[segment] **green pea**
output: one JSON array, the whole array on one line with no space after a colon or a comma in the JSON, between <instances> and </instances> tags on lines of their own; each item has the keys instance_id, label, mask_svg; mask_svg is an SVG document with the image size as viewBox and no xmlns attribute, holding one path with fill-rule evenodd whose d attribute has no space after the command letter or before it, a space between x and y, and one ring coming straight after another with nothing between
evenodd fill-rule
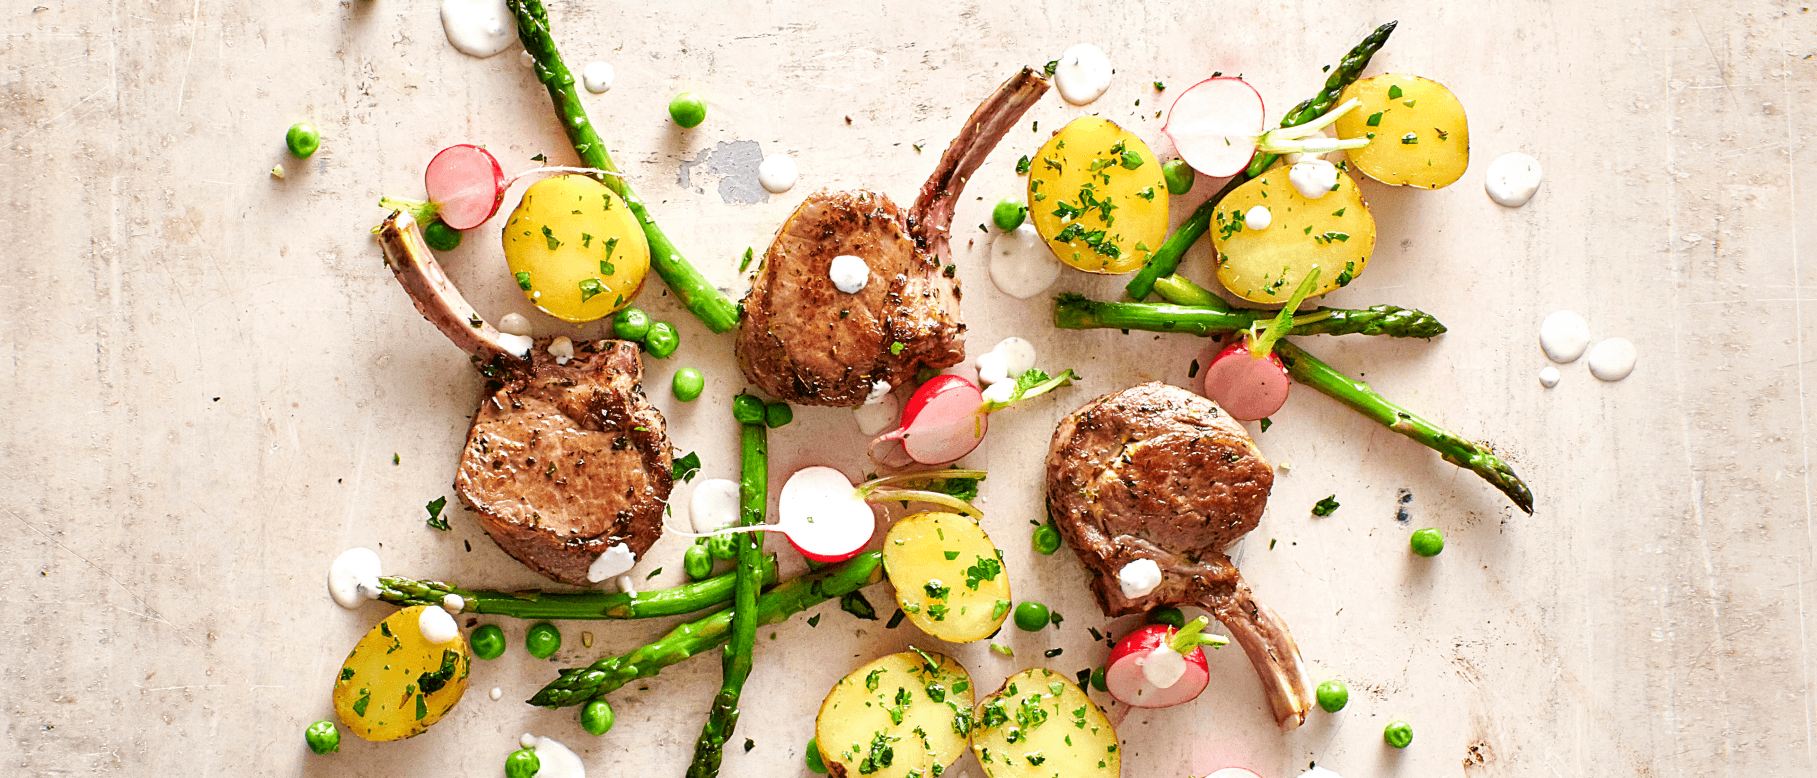
<instances>
[{"instance_id":1,"label":"green pea","mask_svg":"<svg viewBox=\"0 0 1817 778\"><path fill-rule=\"evenodd\" d=\"M674 97L668 107L671 118L678 125L684 128L694 128L703 122L706 114L706 107L699 95L693 92L684 92Z\"/></svg>"},{"instance_id":2,"label":"green pea","mask_svg":"<svg viewBox=\"0 0 1817 778\"><path fill-rule=\"evenodd\" d=\"M1187 193L1195 186L1196 172L1182 159L1174 159L1164 164L1162 170L1166 188L1170 195L1182 195Z\"/></svg>"},{"instance_id":3,"label":"green pea","mask_svg":"<svg viewBox=\"0 0 1817 778\"><path fill-rule=\"evenodd\" d=\"M766 408L762 400L753 395L741 394L734 398L733 409L735 420L742 424L755 424L765 422Z\"/></svg>"},{"instance_id":4,"label":"green pea","mask_svg":"<svg viewBox=\"0 0 1817 778\"><path fill-rule=\"evenodd\" d=\"M290 127L286 134L286 144L291 154L299 158L308 158L318 150L320 143L320 134L311 124L299 122Z\"/></svg>"},{"instance_id":5,"label":"green pea","mask_svg":"<svg viewBox=\"0 0 1817 778\"><path fill-rule=\"evenodd\" d=\"M584 706L581 715L581 723L585 731L596 736L602 735L611 729L615 722L615 715L609 704L604 700L595 700L589 702Z\"/></svg>"},{"instance_id":6,"label":"green pea","mask_svg":"<svg viewBox=\"0 0 1817 778\"><path fill-rule=\"evenodd\" d=\"M463 237L461 232L447 225L438 219L424 228L424 240L433 251L452 251L460 246Z\"/></svg>"},{"instance_id":7,"label":"green pea","mask_svg":"<svg viewBox=\"0 0 1817 778\"><path fill-rule=\"evenodd\" d=\"M779 428L792 422L793 418L792 408L787 403L779 401L766 404L764 415L764 422L770 428Z\"/></svg>"},{"instance_id":8,"label":"green pea","mask_svg":"<svg viewBox=\"0 0 1817 778\"><path fill-rule=\"evenodd\" d=\"M1036 602L1026 601L1016 605L1013 618L1016 625L1021 630L1031 632L1040 631L1048 625L1050 620L1050 612L1047 606Z\"/></svg>"},{"instance_id":9,"label":"green pea","mask_svg":"<svg viewBox=\"0 0 1817 778\"><path fill-rule=\"evenodd\" d=\"M1033 550L1042 555L1052 555L1058 550L1062 542L1061 534L1055 527L1050 524L1038 527L1033 531L1031 539Z\"/></svg>"},{"instance_id":10,"label":"green pea","mask_svg":"<svg viewBox=\"0 0 1817 778\"><path fill-rule=\"evenodd\" d=\"M1412 741L1413 736L1410 724L1404 721L1397 720L1389 723L1384 729L1384 740L1390 745L1398 749L1407 747Z\"/></svg>"},{"instance_id":11,"label":"green pea","mask_svg":"<svg viewBox=\"0 0 1817 778\"><path fill-rule=\"evenodd\" d=\"M672 390L675 397L684 402L693 402L703 393L705 380L703 375L699 370L689 367L680 368L672 377Z\"/></svg>"},{"instance_id":12,"label":"green pea","mask_svg":"<svg viewBox=\"0 0 1817 778\"><path fill-rule=\"evenodd\" d=\"M634 307L628 307L619 311L613 318L613 331L616 338L636 342L643 342L651 326L651 321L646 313Z\"/></svg>"},{"instance_id":13,"label":"green pea","mask_svg":"<svg viewBox=\"0 0 1817 778\"><path fill-rule=\"evenodd\" d=\"M546 658L554 654L560 647L562 640L559 630L552 624L548 622L539 622L531 627L526 633L525 644L527 651L534 657L540 659Z\"/></svg>"},{"instance_id":14,"label":"green pea","mask_svg":"<svg viewBox=\"0 0 1817 778\"><path fill-rule=\"evenodd\" d=\"M1334 679L1321 683L1316 689L1316 699L1319 706L1327 712L1337 712L1346 706L1348 699L1348 691L1347 686L1343 681Z\"/></svg>"},{"instance_id":15,"label":"green pea","mask_svg":"<svg viewBox=\"0 0 1817 778\"><path fill-rule=\"evenodd\" d=\"M806 765L810 771L819 774L826 774L828 770L824 763L817 746L817 738L811 738L808 744L805 757Z\"/></svg>"},{"instance_id":16,"label":"green pea","mask_svg":"<svg viewBox=\"0 0 1817 778\"><path fill-rule=\"evenodd\" d=\"M723 535L716 535L709 539L706 547L712 558L722 560L732 560L736 558L737 554L736 538L732 533Z\"/></svg>"},{"instance_id":17,"label":"green pea","mask_svg":"<svg viewBox=\"0 0 1817 778\"><path fill-rule=\"evenodd\" d=\"M711 576L714 564L714 560L707 547L699 545L692 545L684 553L684 569L689 579L696 581L702 580Z\"/></svg>"},{"instance_id":18,"label":"green pea","mask_svg":"<svg viewBox=\"0 0 1817 778\"><path fill-rule=\"evenodd\" d=\"M1433 557L1440 553L1444 546L1444 539L1441 531L1435 528L1422 528L1412 533L1410 540L1410 545L1413 552L1423 557Z\"/></svg>"},{"instance_id":19,"label":"green pea","mask_svg":"<svg viewBox=\"0 0 1817 778\"><path fill-rule=\"evenodd\" d=\"M1177 630L1183 628L1185 624L1184 614L1180 609L1173 607L1163 607L1152 610L1147 613L1146 619L1149 624L1164 624Z\"/></svg>"},{"instance_id":20,"label":"green pea","mask_svg":"<svg viewBox=\"0 0 1817 778\"><path fill-rule=\"evenodd\" d=\"M505 771L507 778L532 778L540 769L540 759L532 749L520 749L511 753L506 760Z\"/></svg>"},{"instance_id":21,"label":"green pea","mask_svg":"<svg viewBox=\"0 0 1817 778\"><path fill-rule=\"evenodd\" d=\"M506 651L507 643L503 630L495 624L489 624L478 627L469 638L470 645L474 653L478 658L488 660L495 659L503 655Z\"/></svg>"},{"instance_id":22,"label":"green pea","mask_svg":"<svg viewBox=\"0 0 1817 778\"><path fill-rule=\"evenodd\" d=\"M340 745L340 734L335 724L328 720L320 720L306 727L305 734L306 744L312 752L319 755L338 752Z\"/></svg>"},{"instance_id":23,"label":"green pea","mask_svg":"<svg viewBox=\"0 0 1817 778\"><path fill-rule=\"evenodd\" d=\"M1090 676L1090 684L1093 689L1100 692L1107 692L1107 668L1103 666L1099 666L1093 670Z\"/></svg>"},{"instance_id":24,"label":"green pea","mask_svg":"<svg viewBox=\"0 0 1817 778\"><path fill-rule=\"evenodd\" d=\"M679 336L675 329L668 323L659 321L651 324L643 342L646 352L652 356L660 359L669 357L679 348Z\"/></svg>"},{"instance_id":25,"label":"green pea","mask_svg":"<svg viewBox=\"0 0 1817 778\"><path fill-rule=\"evenodd\" d=\"M1027 206L1005 198L995 205L992 212L992 221L1000 231L1007 232L1013 231L1022 225L1027 215Z\"/></svg>"}]
</instances>

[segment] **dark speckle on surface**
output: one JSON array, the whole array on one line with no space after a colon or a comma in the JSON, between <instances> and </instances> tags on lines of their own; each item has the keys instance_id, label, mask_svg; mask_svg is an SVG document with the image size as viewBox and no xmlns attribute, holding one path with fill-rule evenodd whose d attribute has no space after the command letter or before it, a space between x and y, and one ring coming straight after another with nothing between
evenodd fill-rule
<instances>
[{"instance_id":1,"label":"dark speckle on surface","mask_svg":"<svg viewBox=\"0 0 1817 778\"><path fill-rule=\"evenodd\" d=\"M1403 488L1397 489L1397 507L1395 519L1399 523L1406 524L1411 521L1411 515L1408 507L1413 499L1413 494L1410 489Z\"/></svg>"}]
</instances>

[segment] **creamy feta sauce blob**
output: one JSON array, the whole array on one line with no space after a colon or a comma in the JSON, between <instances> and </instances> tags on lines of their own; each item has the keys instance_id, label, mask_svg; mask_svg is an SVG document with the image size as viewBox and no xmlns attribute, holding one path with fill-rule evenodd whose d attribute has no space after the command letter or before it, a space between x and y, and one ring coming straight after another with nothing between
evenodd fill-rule
<instances>
[{"instance_id":1,"label":"creamy feta sauce blob","mask_svg":"<svg viewBox=\"0 0 1817 778\"><path fill-rule=\"evenodd\" d=\"M889 383L879 381L874 384L872 392L865 404L853 410L853 416L861 432L868 436L874 436L895 425L900 416L900 400L890 392ZM882 392L876 391L879 386L883 388Z\"/></svg>"},{"instance_id":2,"label":"creamy feta sauce blob","mask_svg":"<svg viewBox=\"0 0 1817 778\"><path fill-rule=\"evenodd\" d=\"M835 257L830 264L829 277L836 289L845 294L856 294L868 284L869 268L863 259L855 255L843 254Z\"/></svg>"},{"instance_id":3,"label":"creamy feta sauce blob","mask_svg":"<svg viewBox=\"0 0 1817 778\"><path fill-rule=\"evenodd\" d=\"M1171 688L1182 678L1186 670L1186 663L1183 655L1176 651L1170 645L1162 644L1141 660L1145 680L1154 686L1161 689Z\"/></svg>"},{"instance_id":4,"label":"creamy feta sauce blob","mask_svg":"<svg viewBox=\"0 0 1817 778\"><path fill-rule=\"evenodd\" d=\"M439 606L431 605L420 612L418 620L418 630L422 637L432 645L442 645L453 641L460 637L459 629L451 614Z\"/></svg>"},{"instance_id":5,"label":"creamy feta sauce blob","mask_svg":"<svg viewBox=\"0 0 1817 778\"><path fill-rule=\"evenodd\" d=\"M504 314L499 321L497 327L501 332L518 336L528 336L532 335L531 323L527 317L515 312Z\"/></svg>"},{"instance_id":6,"label":"creamy feta sauce blob","mask_svg":"<svg viewBox=\"0 0 1817 778\"><path fill-rule=\"evenodd\" d=\"M457 614L464 610L465 604L465 599L461 595L450 593L443 597L442 602L442 608L451 614Z\"/></svg>"},{"instance_id":7,"label":"creamy feta sauce blob","mask_svg":"<svg viewBox=\"0 0 1817 778\"><path fill-rule=\"evenodd\" d=\"M441 7L441 18L445 33L451 45L461 53L480 58L487 58L504 51L517 41L515 21L504 0L443 0Z\"/></svg>"},{"instance_id":8,"label":"creamy feta sauce blob","mask_svg":"<svg viewBox=\"0 0 1817 778\"><path fill-rule=\"evenodd\" d=\"M526 335L519 335L501 331L497 338L501 347L519 358L527 357L534 345L533 339Z\"/></svg>"},{"instance_id":9,"label":"creamy feta sauce blob","mask_svg":"<svg viewBox=\"0 0 1817 778\"><path fill-rule=\"evenodd\" d=\"M496 701L501 700L503 695L502 688L498 687L493 687L488 694L491 700Z\"/></svg>"},{"instance_id":10,"label":"creamy feta sauce blob","mask_svg":"<svg viewBox=\"0 0 1817 778\"><path fill-rule=\"evenodd\" d=\"M559 742L546 737L535 737L525 734L523 747L534 749L541 764L534 778L585 778L586 774L584 764L579 756Z\"/></svg>"},{"instance_id":11,"label":"creamy feta sauce blob","mask_svg":"<svg viewBox=\"0 0 1817 778\"><path fill-rule=\"evenodd\" d=\"M1272 224L1272 215L1266 206L1258 205L1248 210L1244 215L1243 221L1245 229L1256 230L1265 230Z\"/></svg>"},{"instance_id":12,"label":"creamy feta sauce blob","mask_svg":"<svg viewBox=\"0 0 1817 778\"><path fill-rule=\"evenodd\" d=\"M768 193L777 194L789 191L797 183L798 170L793 158L786 154L778 153L766 156L759 165L758 174L759 183Z\"/></svg>"},{"instance_id":13,"label":"creamy feta sauce blob","mask_svg":"<svg viewBox=\"0 0 1817 778\"><path fill-rule=\"evenodd\" d=\"M1313 158L1294 164L1289 171L1289 182L1302 197L1311 200L1320 199L1330 192L1337 184L1338 171L1335 165L1321 158Z\"/></svg>"},{"instance_id":14,"label":"creamy feta sauce blob","mask_svg":"<svg viewBox=\"0 0 1817 778\"><path fill-rule=\"evenodd\" d=\"M1063 99L1073 105L1087 105L1100 97L1107 91L1113 74L1111 65L1106 54L1096 46L1088 43L1074 45L1066 50L1058 60L1054 76L1055 84Z\"/></svg>"},{"instance_id":15,"label":"creamy feta sauce blob","mask_svg":"<svg viewBox=\"0 0 1817 778\"><path fill-rule=\"evenodd\" d=\"M590 92L595 94L604 93L612 87L616 73L610 64L602 61L595 61L586 65L582 72L582 79L584 87Z\"/></svg>"},{"instance_id":16,"label":"creamy feta sauce blob","mask_svg":"<svg viewBox=\"0 0 1817 778\"><path fill-rule=\"evenodd\" d=\"M1018 337L1010 337L999 342L993 349L978 356L974 361L981 383L987 386L1007 381L1012 382L1034 367L1037 355L1035 349L1029 341Z\"/></svg>"},{"instance_id":17,"label":"creamy feta sauce blob","mask_svg":"<svg viewBox=\"0 0 1817 778\"><path fill-rule=\"evenodd\" d=\"M1542 386L1547 388L1551 388L1557 385L1561 378L1560 371L1554 366L1548 365L1539 371L1539 381Z\"/></svg>"},{"instance_id":18,"label":"creamy feta sauce blob","mask_svg":"<svg viewBox=\"0 0 1817 778\"><path fill-rule=\"evenodd\" d=\"M740 488L738 483L727 479L707 479L697 485L690 496L688 507L690 524L695 533L704 534L736 525L739 517Z\"/></svg>"},{"instance_id":19,"label":"creamy feta sauce blob","mask_svg":"<svg viewBox=\"0 0 1817 778\"><path fill-rule=\"evenodd\" d=\"M627 574L617 576L615 583L619 592L635 597L637 593L635 579L631 576Z\"/></svg>"},{"instance_id":20,"label":"creamy feta sauce blob","mask_svg":"<svg viewBox=\"0 0 1817 778\"><path fill-rule=\"evenodd\" d=\"M1560 310L1548 315L1542 322L1540 330L1540 344L1548 359L1558 363L1570 363L1582 356L1589 341L1588 323L1579 315L1572 311Z\"/></svg>"},{"instance_id":21,"label":"creamy feta sauce blob","mask_svg":"<svg viewBox=\"0 0 1817 778\"><path fill-rule=\"evenodd\" d=\"M1485 181L1485 192L1495 203L1510 207L1519 207L1527 203L1536 192L1542 177L1541 164L1534 158L1524 153L1512 152L1499 156L1489 167Z\"/></svg>"},{"instance_id":22,"label":"creamy feta sauce blob","mask_svg":"<svg viewBox=\"0 0 1817 778\"><path fill-rule=\"evenodd\" d=\"M555 358L558 365L565 365L575 356L575 349L572 340L566 336L557 336L550 343L546 350L549 355Z\"/></svg>"},{"instance_id":23,"label":"creamy feta sauce blob","mask_svg":"<svg viewBox=\"0 0 1817 778\"><path fill-rule=\"evenodd\" d=\"M1637 358L1636 347L1626 338L1611 338L1599 342L1589 350L1588 367L1593 376L1601 380L1610 382L1622 380L1632 372Z\"/></svg>"},{"instance_id":24,"label":"creamy feta sauce blob","mask_svg":"<svg viewBox=\"0 0 1817 778\"><path fill-rule=\"evenodd\" d=\"M992 282L999 290L1012 297L1023 299L1039 294L1053 284L1060 274L1060 263L1047 248L1038 231L1032 224L1025 224L1012 231L999 233L992 239L989 269Z\"/></svg>"},{"instance_id":25,"label":"creamy feta sauce blob","mask_svg":"<svg viewBox=\"0 0 1817 778\"><path fill-rule=\"evenodd\" d=\"M380 560L376 553L363 547L346 550L332 562L327 578L327 584L330 595L340 607L354 610L368 600L377 598L380 590L379 578L381 574Z\"/></svg>"},{"instance_id":26,"label":"creamy feta sauce blob","mask_svg":"<svg viewBox=\"0 0 1817 778\"><path fill-rule=\"evenodd\" d=\"M597 583L622 574L630 570L636 564L636 557L624 543L610 545L589 567L588 580Z\"/></svg>"},{"instance_id":27,"label":"creamy feta sauce blob","mask_svg":"<svg viewBox=\"0 0 1817 778\"><path fill-rule=\"evenodd\" d=\"M1151 559L1140 559L1124 565L1119 572L1119 586L1124 596L1131 599L1143 597L1153 592L1162 582L1161 572L1157 563Z\"/></svg>"}]
</instances>

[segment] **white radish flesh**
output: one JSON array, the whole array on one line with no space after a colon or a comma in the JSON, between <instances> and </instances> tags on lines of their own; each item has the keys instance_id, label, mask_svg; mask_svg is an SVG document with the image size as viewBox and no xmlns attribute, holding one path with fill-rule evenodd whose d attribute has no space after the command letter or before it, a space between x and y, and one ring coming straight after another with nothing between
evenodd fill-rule
<instances>
[{"instance_id":1,"label":"white radish flesh","mask_svg":"<svg viewBox=\"0 0 1817 778\"><path fill-rule=\"evenodd\" d=\"M461 230L477 227L495 214L501 204L507 183L499 164L489 152L475 145L459 144L444 149L431 160L425 172L425 184L429 200L438 205L441 220L450 227Z\"/></svg>"},{"instance_id":2,"label":"white radish flesh","mask_svg":"<svg viewBox=\"0 0 1817 778\"><path fill-rule=\"evenodd\" d=\"M1270 416L1283 406L1289 393L1290 381L1284 364L1272 353L1261 359L1253 359L1247 346L1239 341L1224 349L1203 371L1204 393L1234 418L1245 421L1252 421Z\"/></svg>"},{"instance_id":3,"label":"white radish flesh","mask_svg":"<svg viewBox=\"0 0 1817 778\"><path fill-rule=\"evenodd\" d=\"M785 534L790 542L803 556L818 562L838 562L855 556L869 541L875 531L875 511L844 474L830 467L812 466L798 471L789 477L781 491L778 507L779 521L775 529Z\"/></svg>"},{"instance_id":4,"label":"white radish flesh","mask_svg":"<svg viewBox=\"0 0 1817 778\"><path fill-rule=\"evenodd\" d=\"M880 438L900 440L908 457L921 464L941 464L954 461L970 453L982 440L988 428L987 416L979 412L984 398L975 384L959 376L941 375L923 384L913 395L905 408L900 428Z\"/></svg>"},{"instance_id":5,"label":"white radish flesh","mask_svg":"<svg viewBox=\"0 0 1817 778\"><path fill-rule=\"evenodd\" d=\"M1172 140L1181 158L1198 172L1215 177L1229 177L1241 172L1255 154L1259 138L1264 131L1266 115L1263 100L1254 88L1239 78L1219 77L1203 81L1185 90L1174 102L1162 131Z\"/></svg>"}]
</instances>

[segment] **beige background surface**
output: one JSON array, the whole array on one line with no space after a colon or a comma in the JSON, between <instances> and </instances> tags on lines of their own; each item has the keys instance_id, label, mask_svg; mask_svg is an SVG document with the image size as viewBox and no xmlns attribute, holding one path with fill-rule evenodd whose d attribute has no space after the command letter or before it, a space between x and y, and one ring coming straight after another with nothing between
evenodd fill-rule
<instances>
[{"instance_id":1,"label":"beige background surface","mask_svg":"<svg viewBox=\"0 0 1817 778\"><path fill-rule=\"evenodd\" d=\"M1302 389L1258 440L1270 458L1291 462L1261 527L1235 552L1260 597L1287 618L1317 676L1349 679L1351 707L1280 735L1240 651L1213 655L1214 687L1196 703L1128 718L1125 774L1179 776L1233 764L1290 777L1314 760L1347 776L1601 776L1812 775L1813 528L1806 382L1817 320L1802 287L1817 280L1811 136L1817 17L1799 2L1128 3L1089 10L1074 2L552 3L556 34L570 63L612 62L618 85L585 102L659 220L715 282L743 291L734 266L816 187L865 187L909 199L972 106L1015 69L1089 40L1120 68L1110 94L1086 110L1048 98L1029 115L1046 129L1096 111L1160 142L1154 79L1177 89L1214 70L1245 74L1279 111L1313 92L1326 65L1382 20L1402 23L1371 72L1414 72L1447 83L1469 108L1475 159L1459 185L1431 194L1365 186L1382 233L1370 272L1330 301L1420 307L1451 327L1434 343L1318 339L1305 345L1420 412L1498 445L1539 496L1532 518L1428 452ZM595 740L571 716L518 704L559 667L642 644L668 624L562 625L568 642L552 664L514 652L476 668L469 696L444 723L415 740L308 755L300 730L323 715L335 667L385 607L343 612L322 591L328 561L356 544L380 548L389 570L483 586L536 584L459 512L449 534L424 529L422 506L447 488L480 381L459 353L412 310L368 236L381 194L419 196L421 165L444 144L481 141L515 170L537 153L572 158L518 51L481 61L452 51L429 0L65 2L7 3L0 57L0 247L0 641L1 771L22 775L494 775L522 731L555 736L582 751L594 775L681 775L719 669L697 660L614 696L618 728ZM971 185L954 227L974 351L1016 333L1088 379L1054 399L1003 414L971 462L989 467L986 527L1006 550L1017 597L1042 599L1068 617L1060 632L1004 633L1014 661L976 644L953 649L986 688L1027 663L1072 672L1103 659L1085 627L1104 627L1070 555L1033 557L1026 532L1039 512L1040 453L1057 418L1087 398L1149 378L1184 382L1194 338L1052 331L1046 301L1006 299L989 284L976 225L1018 183L1011 164L1046 134L1016 131ZM852 619L829 604L762 636L741 731L755 748L730 748L726 775L797 775L819 697L849 668L926 636ZM645 366L679 447L702 452L709 477L734 473L730 337L710 337L651 286L640 304L681 327L682 353ZM1641 353L1632 378L1604 385L1574 363L1554 390L1539 387L1538 321L1558 307L1584 313L1596 337L1630 337ZM761 204L727 204L708 175L678 186L678 168L723 140L794 154L802 184ZM812 462L862 469L862 441L847 411L807 410L774 437L775 474ZM444 261L484 314L530 310L504 274L495 220ZM1501 209L1481 194L1487 162L1515 149L1543 160L1547 182L1526 209ZM707 95L707 124L678 131L662 108L681 87ZM302 119L323 129L323 151L305 164L285 156L283 130ZM681 364L709 371L708 395L690 406L669 397L668 375ZM679 583L681 539L667 537L637 570ZM1429 562L1407 553L1408 531L1442 527L1448 550ZM1397 716L1414 723L1415 744L1399 753L1381 745L1382 724ZM1054 289L1113 295L1122 283L1068 272ZM1344 506L1324 520L1306 510L1329 493ZM1410 524L1395 521L1399 490L1411 491ZM540 333L570 331L536 315Z\"/></svg>"}]
</instances>

